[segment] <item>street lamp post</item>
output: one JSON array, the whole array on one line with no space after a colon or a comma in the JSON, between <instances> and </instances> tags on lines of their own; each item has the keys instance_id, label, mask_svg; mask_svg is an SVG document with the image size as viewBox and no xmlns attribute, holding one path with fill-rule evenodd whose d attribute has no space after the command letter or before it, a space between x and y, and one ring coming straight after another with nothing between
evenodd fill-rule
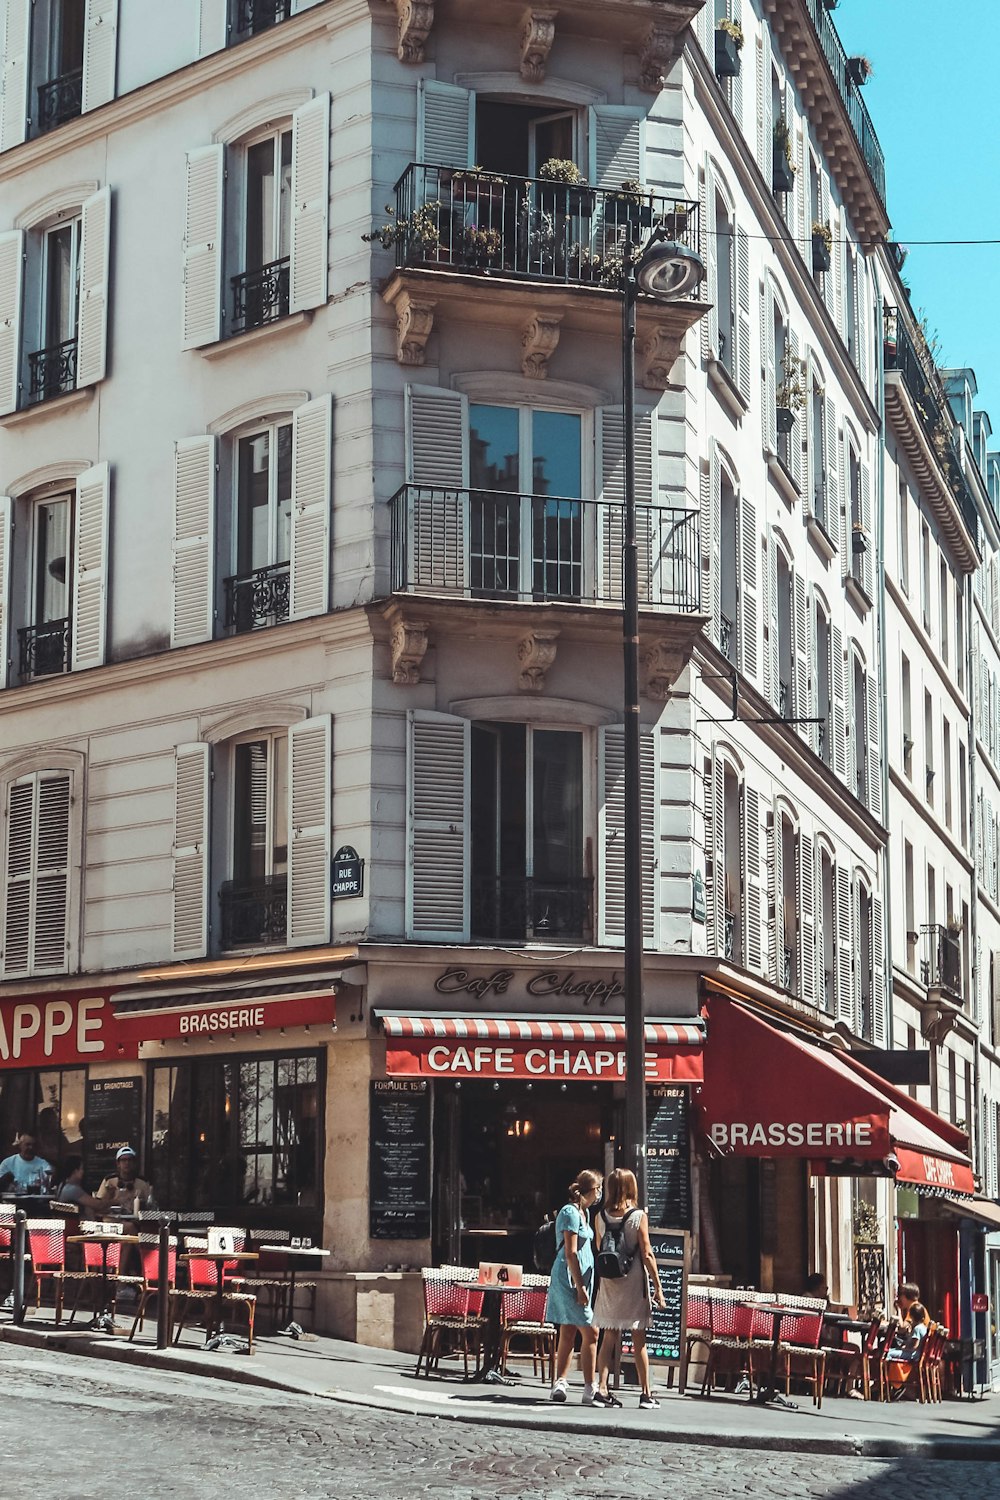
<instances>
[{"instance_id":1,"label":"street lamp post","mask_svg":"<svg viewBox=\"0 0 1000 1500\"><path fill-rule=\"evenodd\" d=\"M645 1007L643 985L644 940L639 677L639 616L635 478L635 355L637 303L640 291L661 304L687 297L704 275L704 265L694 250L666 239L658 230L637 253L630 241L625 247L623 281L623 646L624 650L625 986L625 1164L636 1174L639 1204L646 1203Z\"/></svg>"}]
</instances>

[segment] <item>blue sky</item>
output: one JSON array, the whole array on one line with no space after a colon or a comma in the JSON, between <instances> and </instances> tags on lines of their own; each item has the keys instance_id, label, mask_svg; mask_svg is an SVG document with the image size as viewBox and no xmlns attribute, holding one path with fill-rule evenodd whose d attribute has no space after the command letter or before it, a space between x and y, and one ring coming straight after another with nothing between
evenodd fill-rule
<instances>
[{"instance_id":1,"label":"blue sky","mask_svg":"<svg viewBox=\"0 0 1000 1500\"><path fill-rule=\"evenodd\" d=\"M849 54L866 54L875 68L863 94L886 158L888 206L896 238L905 245L921 239L1000 238L1000 96L996 76L998 0L841 0L832 17ZM1000 246L911 247L905 270L915 308L926 311L929 329L938 331L943 364L972 366L977 375L980 405L990 413L996 447L1000 447Z\"/></svg>"}]
</instances>

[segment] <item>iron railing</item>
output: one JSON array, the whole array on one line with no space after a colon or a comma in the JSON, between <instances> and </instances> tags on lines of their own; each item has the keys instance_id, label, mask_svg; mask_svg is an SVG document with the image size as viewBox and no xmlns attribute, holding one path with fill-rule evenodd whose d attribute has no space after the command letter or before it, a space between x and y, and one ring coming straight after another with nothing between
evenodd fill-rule
<instances>
[{"instance_id":1,"label":"iron railing","mask_svg":"<svg viewBox=\"0 0 1000 1500\"><path fill-rule=\"evenodd\" d=\"M386 226L385 241L396 245L396 266L424 265L518 278L615 287L621 286L624 248L644 240L652 227L662 227L671 239L698 252L700 243L699 203L655 193L627 194L587 186L413 163L396 183L394 224Z\"/></svg>"},{"instance_id":2,"label":"iron railing","mask_svg":"<svg viewBox=\"0 0 1000 1500\"><path fill-rule=\"evenodd\" d=\"M963 989L961 933L939 924L932 924L921 927L924 949L921 965L921 980L929 988L940 988L961 999Z\"/></svg>"},{"instance_id":3,"label":"iron railing","mask_svg":"<svg viewBox=\"0 0 1000 1500\"><path fill-rule=\"evenodd\" d=\"M855 1295L859 1316L863 1319L870 1319L884 1312L886 1301L886 1258L884 1245L875 1243L855 1243Z\"/></svg>"},{"instance_id":4,"label":"iron railing","mask_svg":"<svg viewBox=\"0 0 1000 1500\"><path fill-rule=\"evenodd\" d=\"M226 603L225 614L225 629L240 633L287 620L289 612L290 580L290 566L288 561L263 567L245 574L228 577L224 581Z\"/></svg>"},{"instance_id":5,"label":"iron railing","mask_svg":"<svg viewBox=\"0 0 1000 1500\"><path fill-rule=\"evenodd\" d=\"M285 941L287 929L287 875L277 875L244 881L225 881L220 888L220 908L222 932L222 946L227 949L241 946L281 944Z\"/></svg>"},{"instance_id":6,"label":"iron railing","mask_svg":"<svg viewBox=\"0 0 1000 1500\"><path fill-rule=\"evenodd\" d=\"M434 592L495 599L622 603L622 509L608 502L482 490L405 485L391 499L391 572L393 592ZM651 506L637 507L640 602L684 613L698 612L700 604L699 512Z\"/></svg>"},{"instance_id":7,"label":"iron railing","mask_svg":"<svg viewBox=\"0 0 1000 1500\"><path fill-rule=\"evenodd\" d=\"M235 13L234 30L238 36L249 36L257 34L287 19L291 13L291 0L238 0Z\"/></svg>"},{"instance_id":8,"label":"iron railing","mask_svg":"<svg viewBox=\"0 0 1000 1500\"><path fill-rule=\"evenodd\" d=\"M951 437L953 422L943 391L938 391L926 363L930 356L921 356L897 308L884 305L884 363L886 369L899 372L919 415L927 437L945 474L966 528L978 546L978 515L975 501Z\"/></svg>"},{"instance_id":9,"label":"iron railing","mask_svg":"<svg viewBox=\"0 0 1000 1500\"><path fill-rule=\"evenodd\" d=\"M83 74L81 68L48 81L37 88L37 133L42 134L80 115L82 111L82 88Z\"/></svg>"},{"instance_id":10,"label":"iron railing","mask_svg":"<svg viewBox=\"0 0 1000 1500\"><path fill-rule=\"evenodd\" d=\"M28 681L47 676L62 674L70 670L71 626L69 618L64 618L18 629L19 651L19 675L22 681Z\"/></svg>"},{"instance_id":11,"label":"iron railing","mask_svg":"<svg viewBox=\"0 0 1000 1500\"><path fill-rule=\"evenodd\" d=\"M726 910L724 914L724 955L726 959L731 960L735 957L735 941L736 919L735 913Z\"/></svg>"},{"instance_id":12,"label":"iron railing","mask_svg":"<svg viewBox=\"0 0 1000 1500\"><path fill-rule=\"evenodd\" d=\"M806 0L806 5L823 52L827 61L880 200L884 206L886 199L886 180L884 155L857 84L849 76L847 54L835 27L825 0Z\"/></svg>"},{"instance_id":13,"label":"iron railing","mask_svg":"<svg viewBox=\"0 0 1000 1500\"><path fill-rule=\"evenodd\" d=\"M237 333L258 327L289 315L289 283L290 257L286 256L251 271L246 271L230 278L233 299L232 332Z\"/></svg>"},{"instance_id":14,"label":"iron railing","mask_svg":"<svg viewBox=\"0 0 1000 1500\"><path fill-rule=\"evenodd\" d=\"M730 661L735 664L736 658L736 624L725 615L720 615L720 649L723 655Z\"/></svg>"},{"instance_id":15,"label":"iron railing","mask_svg":"<svg viewBox=\"0 0 1000 1500\"><path fill-rule=\"evenodd\" d=\"M75 337L28 355L29 375L29 403L46 400L75 390L77 375L77 340Z\"/></svg>"},{"instance_id":16,"label":"iron railing","mask_svg":"<svg viewBox=\"0 0 1000 1500\"><path fill-rule=\"evenodd\" d=\"M593 939L593 880L589 877L570 880L544 881L528 876L473 877L471 884L471 927L473 937L517 941L587 942Z\"/></svg>"}]
</instances>

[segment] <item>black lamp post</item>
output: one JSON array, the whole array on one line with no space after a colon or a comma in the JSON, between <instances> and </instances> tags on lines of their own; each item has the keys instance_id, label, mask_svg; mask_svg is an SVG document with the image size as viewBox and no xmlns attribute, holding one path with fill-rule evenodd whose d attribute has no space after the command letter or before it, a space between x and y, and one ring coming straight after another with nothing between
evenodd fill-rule
<instances>
[{"instance_id":1,"label":"black lamp post","mask_svg":"<svg viewBox=\"0 0 1000 1500\"><path fill-rule=\"evenodd\" d=\"M640 292L662 304L686 298L704 277L704 265L697 253L686 246L668 240L660 229L637 252L630 243L625 246L623 289L623 391L624 519L623 566L625 881L625 1165L636 1173L639 1204L646 1203L646 1174L645 1009L643 987L644 923L643 913L639 674L638 670L639 618L635 480L635 367L636 307Z\"/></svg>"}]
</instances>

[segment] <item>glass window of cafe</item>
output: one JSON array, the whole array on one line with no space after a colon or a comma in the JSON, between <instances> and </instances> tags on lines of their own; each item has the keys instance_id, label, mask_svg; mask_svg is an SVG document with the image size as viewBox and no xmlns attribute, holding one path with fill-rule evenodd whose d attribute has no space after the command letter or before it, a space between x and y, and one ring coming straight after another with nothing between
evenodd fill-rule
<instances>
[{"instance_id":1,"label":"glass window of cafe","mask_svg":"<svg viewBox=\"0 0 1000 1500\"><path fill-rule=\"evenodd\" d=\"M83 1153L86 1127L84 1117L87 1070L83 1067L0 1071L0 1160L12 1153L16 1136L23 1130L32 1130L38 1139L38 1155L50 1163L58 1178L62 1164L68 1154Z\"/></svg>"},{"instance_id":2,"label":"glass window of cafe","mask_svg":"<svg viewBox=\"0 0 1000 1500\"><path fill-rule=\"evenodd\" d=\"M279 1224L320 1238L322 1221L322 1142L320 1112L325 1080L324 1054L318 1051L281 1054L195 1058L155 1065L151 1068L149 1164L159 1203L180 1210L230 1210L237 1224Z\"/></svg>"}]
</instances>

